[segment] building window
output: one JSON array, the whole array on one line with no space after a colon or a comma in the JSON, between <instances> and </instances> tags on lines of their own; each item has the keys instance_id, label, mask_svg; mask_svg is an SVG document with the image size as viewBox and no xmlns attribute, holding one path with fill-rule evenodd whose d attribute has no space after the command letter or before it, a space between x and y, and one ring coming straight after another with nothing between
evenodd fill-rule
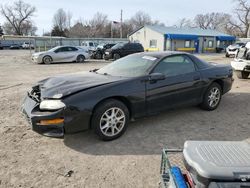
<instances>
[{"instance_id":1,"label":"building window","mask_svg":"<svg viewBox=\"0 0 250 188\"><path fill-rule=\"evenodd\" d=\"M213 42L214 41L210 40L208 42L208 48L213 48Z\"/></svg>"},{"instance_id":2,"label":"building window","mask_svg":"<svg viewBox=\"0 0 250 188\"><path fill-rule=\"evenodd\" d=\"M150 40L150 45L149 43L150 48L156 48L157 46L157 40Z\"/></svg>"},{"instance_id":3,"label":"building window","mask_svg":"<svg viewBox=\"0 0 250 188\"><path fill-rule=\"evenodd\" d=\"M190 48L191 46L191 41L190 40L186 40L184 46L186 48Z\"/></svg>"}]
</instances>

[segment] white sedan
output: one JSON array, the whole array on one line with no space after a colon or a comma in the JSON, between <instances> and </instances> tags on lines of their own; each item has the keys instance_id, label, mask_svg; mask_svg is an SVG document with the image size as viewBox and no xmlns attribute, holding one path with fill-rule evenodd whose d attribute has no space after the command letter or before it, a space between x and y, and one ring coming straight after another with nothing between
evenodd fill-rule
<instances>
[{"instance_id":1,"label":"white sedan","mask_svg":"<svg viewBox=\"0 0 250 188\"><path fill-rule=\"evenodd\" d=\"M49 64L55 62L79 62L79 63L83 62L90 57L89 53L85 50L79 47L69 46L58 46L56 47L44 52L34 53L32 56L32 61L36 63L42 63Z\"/></svg>"}]
</instances>

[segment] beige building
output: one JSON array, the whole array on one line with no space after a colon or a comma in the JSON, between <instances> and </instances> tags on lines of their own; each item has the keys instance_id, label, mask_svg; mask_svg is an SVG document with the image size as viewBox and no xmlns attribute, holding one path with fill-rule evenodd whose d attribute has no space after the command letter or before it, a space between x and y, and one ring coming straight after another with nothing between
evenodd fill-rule
<instances>
[{"instance_id":1,"label":"beige building","mask_svg":"<svg viewBox=\"0 0 250 188\"><path fill-rule=\"evenodd\" d=\"M230 35L225 34L214 30L207 30L196 28L182 28L159 26L144 26L133 32L129 36L129 40L132 42L137 42L141 43L146 51L163 51L167 50L174 51L185 51L195 53L212 52L219 51L231 44L235 41L235 37Z\"/></svg>"}]
</instances>

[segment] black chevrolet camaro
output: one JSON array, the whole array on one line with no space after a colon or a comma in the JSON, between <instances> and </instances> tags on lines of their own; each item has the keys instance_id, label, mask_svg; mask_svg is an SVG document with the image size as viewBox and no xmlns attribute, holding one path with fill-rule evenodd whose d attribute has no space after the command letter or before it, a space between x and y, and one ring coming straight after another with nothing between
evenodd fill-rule
<instances>
[{"instance_id":1,"label":"black chevrolet camaro","mask_svg":"<svg viewBox=\"0 0 250 188\"><path fill-rule=\"evenodd\" d=\"M112 140L117 138L124 133L130 120L149 115L171 108L186 105L199 105L204 109L209 110L213 110L217 108L221 100L221 96L230 90L233 82L233 72L231 66L205 62L190 54L178 52L153 52L151 53L142 53L134 54L118 60L98 70L51 77L37 83L27 95L22 106L23 111L32 126L33 130L44 135L54 137L62 137L66 133L72 133L82 131L88 129L93 129L100 138L104 140Z\"/></svg>"}]
</instances>

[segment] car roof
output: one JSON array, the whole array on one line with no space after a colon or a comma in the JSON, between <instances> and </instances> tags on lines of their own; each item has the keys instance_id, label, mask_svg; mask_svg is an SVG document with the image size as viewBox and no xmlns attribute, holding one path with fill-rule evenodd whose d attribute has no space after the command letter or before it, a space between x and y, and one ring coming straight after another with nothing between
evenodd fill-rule
<instances>
[{"instance_id":1,"label":"car roof","mask_svg":"<svg viewBox=\"0 0 250 188\"><path fill-rule=\"evenodd\" d=\"M173 55L184 54L189 54L185 52L171 51L163 51L161 52L144 52L138 53L142 56L147 56L145 55L150 56L151 56L155 57L159 59L163 58L167 56Z\"/></svg>"}]
</instances>

